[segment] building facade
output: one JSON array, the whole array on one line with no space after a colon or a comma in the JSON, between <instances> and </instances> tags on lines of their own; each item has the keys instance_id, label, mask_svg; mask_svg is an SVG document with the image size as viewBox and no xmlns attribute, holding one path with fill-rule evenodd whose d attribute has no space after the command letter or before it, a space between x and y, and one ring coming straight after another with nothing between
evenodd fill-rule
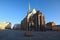
<instances>
[{"instance_id":1,"label":"building facade","mask_svg":"<svg viewBox=\"0 0 60 40\"><path fill-rule=\"evenodd\" d=\"M42 13L43 12L37 11L39 10L33 9L34 10L30 11L30 6L29 4L27 16L21 21L21 29L23 30L36 31L44 31L45 29L45 19Z\"/></svg>"},{"instance_id":2,"label":"building facade","mask_svg":"<svg viewBox=\"0 0 60 40\"><path fill-rule=\"evenodd\" d=\"M52 29L56 24L53 22L48 22L46 25L46 30L52 30Z\"/></svg>"},{"instance_id":3,"label":"building facade","mask_svg":"<svg viewBox=\"0 0 60 40\"><path fill-rule=\"evenodd\" d=\"M20 24L15 24L13 27L13 29L18 30L22 29L19 27L21 27Z\"/></svg>"},{"instance_id":4,"label":"building facade","mask_svg":"<svg viewBox=\"0 0 60 40\"><path fill-rule=\"evenodd\" d=\"M0 30L11 29L11 23L9 22L0 22Z\"/></svg>"},{"instance_id":5,"label":"building facade","mask_svg":"<svg viewBox=\"0 0 60 40\"><path fill-rule=\"evenodd\" d=\"M57 25L53 22L48 22L46 25L46 30L58 31L60 31L60 25Z\"/></svg>"}]
</instances>

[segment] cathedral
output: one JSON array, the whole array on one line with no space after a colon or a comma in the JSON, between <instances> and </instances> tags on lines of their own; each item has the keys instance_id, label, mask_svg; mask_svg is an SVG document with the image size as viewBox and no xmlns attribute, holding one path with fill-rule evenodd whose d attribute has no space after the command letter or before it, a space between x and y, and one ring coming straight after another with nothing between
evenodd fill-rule
<instances>
[{"instance_id":1,"label":"cathedral","mask_svg":"<svg viewBox=\"0 0 60 40\"><path fill-rule=\"evenodd\" d=\"M38 10L34 9L31 11L30 10L30 3L28 7L28 12L26 17L21 21L21 30L34 31L44 31L45 29L45 19L43 14L41 14L43 13Z\"/></svg>"}]
</instances>

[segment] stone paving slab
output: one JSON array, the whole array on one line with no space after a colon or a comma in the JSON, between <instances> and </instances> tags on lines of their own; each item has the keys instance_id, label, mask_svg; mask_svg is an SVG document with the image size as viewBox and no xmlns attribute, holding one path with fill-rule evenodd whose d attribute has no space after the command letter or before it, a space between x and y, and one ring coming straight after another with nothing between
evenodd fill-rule
<instances>
[{"instance_id":1,"label":"stone paving slab","mask_svg":"<svg viewBox=\"0 0 60 40\"><path fill-rule=\"evenodd\" d=\"M33 37L32 35L32 37L28 37L24 36L24 34L26 31L14 30L1 30L0 33L0 40L60 40L60 32L52 31L40 32L32 32Z\"/></svg>"}]
</instances>

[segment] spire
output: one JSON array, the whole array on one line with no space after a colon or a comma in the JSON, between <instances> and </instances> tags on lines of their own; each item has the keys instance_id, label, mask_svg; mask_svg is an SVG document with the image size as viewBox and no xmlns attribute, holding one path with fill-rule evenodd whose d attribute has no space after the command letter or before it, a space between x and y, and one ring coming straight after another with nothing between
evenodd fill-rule
<instances>
[{"instance_id":1,"label":"spire","mask_svg":"<svg viewBox=\"0 0 60 40\"><path fill-rule=\"evenodd\" d=\"M30 12L30 4L29 2L28 9Z\"/></svg>"},{"instance_id":2,"label":"spire","mask_svg":"<svg viewBox=\"0 0 60 40\"><path fill-rule=\"evenodd\" d=\"M29 2L28 9L28 15L30 12L30 4Z\"/></svg>"}]
</instances>

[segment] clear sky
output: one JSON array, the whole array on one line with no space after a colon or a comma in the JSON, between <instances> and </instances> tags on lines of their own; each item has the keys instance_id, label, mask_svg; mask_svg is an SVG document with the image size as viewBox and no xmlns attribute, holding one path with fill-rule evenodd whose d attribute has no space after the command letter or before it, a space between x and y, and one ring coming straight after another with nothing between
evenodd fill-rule
<instances>
[{"instance_id":1,"label":"clear sky","mask_svg":"<svg viewBox=\"0 0 60 40\"><path fill-rule=\"evenodd\" d=\"M45 17L46 24L48 22L54 21L56 24L60 24L60 0L0 0L0 22L4 22L8 21L12 23L12 25L19 23L21 23L21 19L22 21L23 19L27 14L28 9L28 5L30 2L31 10L35 8L36 9L41 11Z\"/></svg>"}]
</instances>

